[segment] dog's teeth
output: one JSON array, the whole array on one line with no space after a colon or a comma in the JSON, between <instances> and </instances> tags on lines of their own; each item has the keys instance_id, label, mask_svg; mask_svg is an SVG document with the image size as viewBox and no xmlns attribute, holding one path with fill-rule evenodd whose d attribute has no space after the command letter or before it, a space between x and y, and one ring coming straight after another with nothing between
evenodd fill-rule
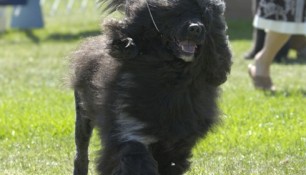
<instances>
[{"instance_id":1,"label":"dog's teeth","mask_svg":"<svg viewBox=\"0 0 306 175\"><path fill-rule=\"evenodd\" d=\"M183 51L187 53L194 53L196 48L197 48L197 46L194 42L188 41L182 41L181 43L180 41L180 45L182 50Z\"/></svg>"},{"instance_id":2,"label":"dog's teeth","mask_svg":"<svg viewBox=\"0 0 306 175\"><path fill-rule=\"evenodd\" d=\"M195 47L191 46L183 46L182 49L184 52L190 53L194 53L195 51Z\"/></svg>"}]
</instances>

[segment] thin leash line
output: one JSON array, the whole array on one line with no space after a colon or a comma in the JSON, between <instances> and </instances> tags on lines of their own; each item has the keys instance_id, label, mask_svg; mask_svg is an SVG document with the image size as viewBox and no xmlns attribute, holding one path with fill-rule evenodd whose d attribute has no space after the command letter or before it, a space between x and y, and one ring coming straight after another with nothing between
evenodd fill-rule
<instances>
[{"instance_id":1,"label":"thin leash line","mask_svg":"<svg viewBox=\"0 0 306 175\"><path fill-rule=\"evenodd\" d=\"M160 33L160 31L157 26L154 19L150 9L149 4L147 0L145 0L146 4L148 10L152 21L157 31Z\"/></svg>"}]
</instances>

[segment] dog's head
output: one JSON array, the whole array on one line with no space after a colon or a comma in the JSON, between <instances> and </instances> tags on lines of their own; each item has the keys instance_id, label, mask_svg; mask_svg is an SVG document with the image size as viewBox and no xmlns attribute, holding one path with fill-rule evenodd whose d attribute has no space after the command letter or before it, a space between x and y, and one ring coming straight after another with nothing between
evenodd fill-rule
<instances>
[{"instance_id":1,"label":"dog's head","mask_svg":"<svg viewBox=\"0 0 306 175\"><path fill-rule=\"evenodd\" d=\"M202 69L206 69L207 79L217 85L223 83L226 79L226 74L230 71L231 59L231 54L228 45L228 40L226 34L226 24L223 15L225 7L223 0L130 0L130 5L126 7L128 14L121 26L120 35L126 36L132 39L138 50L139 54L159 55L156 58L168 60L169 59L177 59L186 62L186 64L193 63L193 65L200 65ZM112 32L115 33L114 27L110 27ZM118 37L118 32L112 35ZM224 71L219 71L221 69Z\"/></svg>"},{"instance_id":2,"label":"dog's head","mask_svg":"<svg viewBox=\"0 0 306 175\"><path fill-rule=\"evenodd\" d=\"M191 62L198 55L202 45L204 44L207 32L206 25L203 16L203 11L201 7L195 2L189 2L185 5L186 1L183 2L175 1L168 7L167 12L163 13L156 14L158 20L162 19L162 22L156 21L156 27L158 27L162 36L164 46L168 48L170 52L172 52L174 56L183 60L186 62Z\"/></svg>"}]
</instances>

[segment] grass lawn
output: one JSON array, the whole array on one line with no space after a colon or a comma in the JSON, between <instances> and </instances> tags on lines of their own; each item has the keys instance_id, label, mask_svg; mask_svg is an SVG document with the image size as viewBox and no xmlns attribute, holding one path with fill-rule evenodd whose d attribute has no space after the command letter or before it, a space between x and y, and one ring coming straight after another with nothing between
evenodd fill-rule
<instances>
[{"instance_id":1,"label":"grass lawn","mask_svg":"<svg viewBox=\"0 0 306 175\"><path fill-rule=\"evenodd\" d=\"M12 175L39 174L43 175L72 174L74 153L74 109L73 94L71 90L65 86L64 77L68 70L66 57L80 42L82 38L99 34L99 12L90 3L90 8L83 12L76 10L69 14L65 13L62 7L53 17L48 14L51 6L47 3L44 7L46 28L32 31L11 30L0 35L0 175ZM253 89L247 74L247 66L250 62L243 59L243 54L251 47L251 21L230 22L229 21L229 35L233 52L233 59L234 63L229 80L222 87L223 92L220 101L220 106L224 112L223 123L216 127L203 141L199 142L194 151L193 163L188 175L306 175L306 62L298 62L292 59L289 63L273 64L272 69L273 79L279 90L274 94L264 93ZM90 149L90 160L94 161L96 153L99 149L99 142L95 132ZM93 162L90 167L90 174L96 174ZM289 55L294 56L293 51Z\"/></svg>"}]
</instances>

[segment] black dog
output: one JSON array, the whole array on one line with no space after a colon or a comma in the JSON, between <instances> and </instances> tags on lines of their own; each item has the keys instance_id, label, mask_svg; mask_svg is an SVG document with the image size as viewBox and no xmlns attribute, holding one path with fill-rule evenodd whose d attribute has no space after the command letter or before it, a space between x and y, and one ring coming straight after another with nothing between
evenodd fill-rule
<instances>
[{"instance_id":1,"label":"black dog","mask_svg":"<svg viewBox=\"0 0 306 175\"><path fill-rule=\"evenodd\" d=\"M220 0L174 0L162 1L130 0L126 9L127 15L125 19L121 21L113 20L105 23L104 35L89 39L74 53L72 61L72 84L75 91L76 107L76 142L77 150L74 173L80 175L87 174L88 166L88 146L92 130L94 126L98 127L102 144L101 156L98 162L98 170L100 174L107 175L179 175L187 171L190 165L191 150L198 140L204 137L207 132L218 120L218 110L217 106L218 86L225 82L231 66L231 55L226 34L226 25L223 18L224 2ZM123 0L111 0L107 9L113 10L126 2Z\"/></svg>"}]
</instances>

